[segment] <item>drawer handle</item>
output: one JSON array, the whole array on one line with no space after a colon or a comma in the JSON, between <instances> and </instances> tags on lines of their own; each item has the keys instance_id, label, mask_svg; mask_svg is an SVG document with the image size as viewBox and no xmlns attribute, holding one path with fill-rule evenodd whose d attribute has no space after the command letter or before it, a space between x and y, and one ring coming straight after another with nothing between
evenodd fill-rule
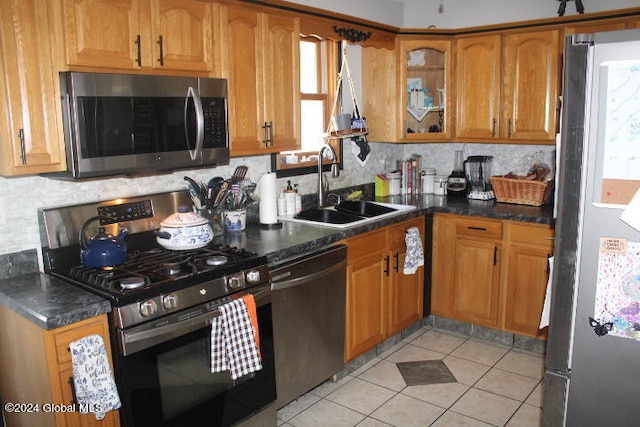
<instances>
[{"instance_id":1,"label":"drawer handle","mask_svg":"<svg viewBox=\"0 0 640 427\"><path fill-rule=\"evenodd\" d=\"M468 226L467 229L471 230L482 231L487 231L487 228L483 227Z\"/></svg>"}]
</instances>

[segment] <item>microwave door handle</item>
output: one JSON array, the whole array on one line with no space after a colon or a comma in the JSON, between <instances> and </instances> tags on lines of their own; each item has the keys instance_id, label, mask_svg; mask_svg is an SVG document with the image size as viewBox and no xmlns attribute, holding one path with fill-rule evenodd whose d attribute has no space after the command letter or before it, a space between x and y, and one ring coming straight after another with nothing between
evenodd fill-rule
<instances>
[{"instance_id":1,"label":"microwave door handle","mask_svg":"<svg viewBox=\"0 0 640 427\"><path fill-rule=\"evenodd\" d=\"M204 116L201 99L198 93L193 87L189 87L188 90L187 99L185 100L184 117L185 135L188 142L189 135L188 133L187 108L189 98L193 99L196 115L197 128L195 150L189 150L192 161L201 158L204 138Z\"/></svg>"}]
</instances>

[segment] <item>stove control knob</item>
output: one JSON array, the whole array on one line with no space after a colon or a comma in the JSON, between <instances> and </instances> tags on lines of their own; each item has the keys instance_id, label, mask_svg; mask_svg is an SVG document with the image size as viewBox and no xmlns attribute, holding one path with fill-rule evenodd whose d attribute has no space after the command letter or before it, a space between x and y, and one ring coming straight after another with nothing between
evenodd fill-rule
<instances>
[{"instance_id":1,"label":"stove control knob","mask_svg":"<svg viewBox=\"0 0 640 427\"><path fill-rule=\"evenodd\" d=\"M148 300L140 304L139 310L140 314L144 317L148 317L153 315L157 313L158 308L156 302L152 300Z\"/></svg>"},{"instance_id":2,"label":"stove control knob","mask_svg":"<svg viewBox=\"0 0 640 427\"><path fill-rule=\"evenodd\" d=\"M164 298L162 299L164 308L168 310L174 309L178 307L178 296L174 293L162 297Z\"/></svg>"},{"instance_id":3,"label":"stove control knob","mask_svg":"<svg viewBox=\"0 0 640 427\"><path fill-rule=\"evenodd\" d=\"M236 274L228 278L227 283L228 289L232 290L233 291L243 289L245 284L244 280L244 276L241 272L240 274Z\"/></svg>"},{"instance_id":4,"label":"stove control knob","mask_svg":"<svg viewBox=\"0 0 640 427\"><path fill-rule=\"evenodd\" d=\"M258 270L251 270L247 272L246 277L247 282L252 283L250 284L255 284L259 283L261 278L260 271Z\"/></svg>"}]
</instances>

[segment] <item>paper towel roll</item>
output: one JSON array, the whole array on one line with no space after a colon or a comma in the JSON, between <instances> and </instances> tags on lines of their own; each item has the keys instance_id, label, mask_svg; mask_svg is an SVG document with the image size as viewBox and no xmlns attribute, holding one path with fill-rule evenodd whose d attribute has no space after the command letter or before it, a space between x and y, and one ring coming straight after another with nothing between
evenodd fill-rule
<instances>
[{"instance_id":1,"label":"paper towel roll","mask_svg":"<svg viewBox=\"0 0 640 427\"><path fill-rule=\"evenodd\" d=\"M259 219L261 224L273 224L277 223L277 197L278 195L276 181L276 173L268 172L261 176L258 182L258 189L260 198L259 205Z\"/></svg>"}]
</instances>

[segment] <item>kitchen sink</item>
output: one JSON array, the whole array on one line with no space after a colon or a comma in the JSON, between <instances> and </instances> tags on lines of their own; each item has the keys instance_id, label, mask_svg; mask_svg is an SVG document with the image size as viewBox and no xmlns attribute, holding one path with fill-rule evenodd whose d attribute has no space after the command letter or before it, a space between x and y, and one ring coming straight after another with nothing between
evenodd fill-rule
<instances>
[{"instance_id":1,"label":"kitchen sink","mask_svg":"<svg viewBox=\"0 0 640 427\"><path fill-rule=\"evenodd\" d=\"M394 216L403 214L416 208L416 206L364 201L343 202L338 205L324 208L312 208L303 210L293 218L283 217L279 220L333 228L347 228L373 222Z\"/></svg>"},{"instance_id":2,"label":"kitchen sink","mask_svg":"<svg viewBox=\"0 0 640 427\"><path fill-rule=\"evenodd\" d=\"M334 224L346 224L358 221L363 217L341 212L337 210L324 208L310 208L302 211L296 215L295 219L307 220L310 221Z\"/></svg>"},{"instance_id":3,"label":"kitchen sink","mask_svg":"<svg viewBox=\"0 0 640 427\"><path fill-rule=\"evenodd\" d=\"M359 216L360 217L374 217L390 213L395 211L398 209L376 203L367 201L344 201L334 206L336 211Z\"/></svg>"}]
</instances>

